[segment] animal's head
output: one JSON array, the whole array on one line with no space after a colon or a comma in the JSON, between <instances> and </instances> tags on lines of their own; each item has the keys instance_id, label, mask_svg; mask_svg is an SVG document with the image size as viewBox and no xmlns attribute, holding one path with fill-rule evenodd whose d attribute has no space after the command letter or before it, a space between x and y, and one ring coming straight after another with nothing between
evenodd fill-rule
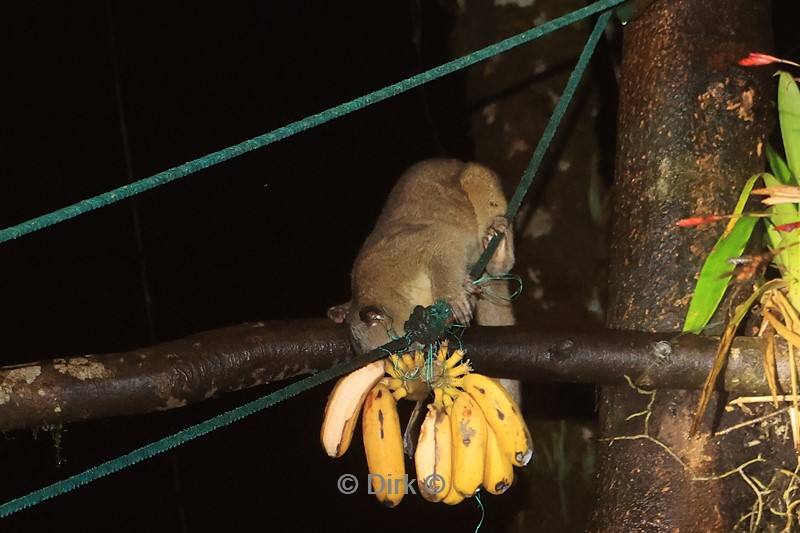
<instances>
[{"instance_id":1,"label":"animal's head","mask_svg":"<svg viewBox=\"0 0 800 533\"><path fill-rule=\"evenodd\" d=\"M385 308L373 305L353 306L349 303L331 307L328 311L328 316L336 323L347 322L349 330L351 343L358 353L364 353L392 341L392 335L403 335L403 322L396 323Z\"/></svg>"}]
</instances>

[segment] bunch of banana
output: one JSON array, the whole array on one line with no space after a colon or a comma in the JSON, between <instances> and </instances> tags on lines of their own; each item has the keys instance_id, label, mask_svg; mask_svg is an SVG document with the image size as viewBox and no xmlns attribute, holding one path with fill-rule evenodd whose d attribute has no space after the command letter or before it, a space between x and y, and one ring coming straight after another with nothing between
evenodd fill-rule
<instances>
[{"instance_id":1,"label":"bunch of banana","mask_svg":"<svg viewBox=\"0 0 800 533\"><path fill-rule=\"evenodd\" d=\"M525 466L532 457L532 441L527 427L516 403L506 390L494 379L470 371L469 363L460 362L464 352L457 350L448 357L446 344L438 353L434 365L439 364L441 369L436 376L438 380L432 382L434 397L422 426L415 456L418 482L421 494L430 501L442 501L448 504L457 504L465 498L474 495L481 486L494 495L502 494L510 487L514 479L513 466ZM444 482L442 487L431 483L431 479Z\"/></svg>"},{"instance_id":2,"label":"bunch of banana","mask_svg":"<svg viewBox=\"0 0 800 533\"><path fill-rule=\"evenodd\" d=\"M402 499L406 488L402 437L396 403L399 399L423 400L433 392L434 399L427 407L427 413L422 423L414 457L419 491L426 500L454 505L475 494L482 486L492 494L502 494L511 486L514 477L513 466L525 466L532 457L532 442L528 429L514 400L498 382L484 375L473 373L461 349L449 354L447 341L443 341L436 354L427 356L419 349L413 353L393 354L386 359L366 366L340 379L329 398L321 433L323 446L330 457L339 457L346 451L352 439L356 418L363 405L362 432L373 491L382 503L394 508Z\"/></svg>"}]
</instances>

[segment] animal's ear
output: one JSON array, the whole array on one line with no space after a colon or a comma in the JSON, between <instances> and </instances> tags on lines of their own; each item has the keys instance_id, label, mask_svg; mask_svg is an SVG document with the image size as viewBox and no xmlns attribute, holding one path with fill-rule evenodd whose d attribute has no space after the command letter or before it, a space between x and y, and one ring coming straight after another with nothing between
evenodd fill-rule
<instances>
[{"instance_id":1,"label":"animal's ear","mask_svg":"<svg viewBox=\"0 0 800 533\"><path fill-rule=\"evenodd\" d=\"M340 324L344 322L347 314L350 307L350 302L345 302L345 303L330 307L327 312L327 316L335 323Z\"/></svg>"}]
</instances>

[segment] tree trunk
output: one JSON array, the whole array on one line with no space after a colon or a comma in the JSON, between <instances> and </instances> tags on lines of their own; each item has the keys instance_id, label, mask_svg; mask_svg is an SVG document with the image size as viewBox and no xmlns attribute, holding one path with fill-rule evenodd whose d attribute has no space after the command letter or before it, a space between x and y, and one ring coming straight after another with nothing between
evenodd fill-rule
<instances>
[{"instance_id":1,"label":"tree trunk","mask_svg":"<svg viewBox=\"0 0 800 533\"><path fill-rule=\"evenodd\" d=\"M688 231L674 226L677 220L692 214L730 213L744 181L764 166L758 150L768 134L774 85L765 78L766 72L739 67L735 62L750 51L766 49L770 42L770 13L767 3L744 0L701 2L694 0L658 0L641 17L624 28L616 169L615 219L612 236L608 328L648 331L677 331L681 328L698 272L721 230L720 226ZM770 429L751 428L719 437L708 436L711 424L731 425L749 418L739 411L727 413L710 405L700 437L687 439L699 393L660 389L652 396L628 387L609 387L602 390L600 409L601 441L600 445L599 500L593 519L595 531L730 531L757 500L743 475L761 477L766 485L772 472L759 463L719 480L697 481L696 477L715 476L737 469L760 454L790 465L794 462L791 444L767 437ZM646 410L652 398L651 415L629 418ZM635 435L636 439L620 440L614 437Z\"/></svg>"},{"instance_id":2,"label":"tree trunk","mask_svg":"<svg viewBox=\"0 0 800 533\"><path fill-rule=\"evenodd\" d=\"M604 210L610 176L601 172L609 167L611 147L603 151L597 133L598 118L610 116L609 108L598 96L598 84L593 84L586 73L514 223L516 255L515 271L524 279L524 290L514 304L518 324L534 324L542 329L602 330L607 272L607 219ZM585 20L469 68L466 89L471 133L475 148L474 159L499 172L508 195L518 184L591 31L593 21ZM535 457L512 489L524 509L516 515L511 531L584 531L593 497L594 457L593 447L595 387L582 386L538 382L522 384L523 410L535 440ZM585 0L510 0L502 2L473 1L463 4L454 33L454 58L586 6ZM593 61L601 63L609 58L598 51ZM607 135L608 146L613 142L613 135Z\"/></svg>"}]
</instances>

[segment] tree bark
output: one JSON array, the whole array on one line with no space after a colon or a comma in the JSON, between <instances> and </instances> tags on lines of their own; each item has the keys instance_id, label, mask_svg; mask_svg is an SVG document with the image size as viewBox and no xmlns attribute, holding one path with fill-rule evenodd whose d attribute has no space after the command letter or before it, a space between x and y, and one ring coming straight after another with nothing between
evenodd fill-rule
<instances>
[{"instance_id":1,"label":"tree bark","mask_svg":"<svg viewBox=\"0 0 800 533\"><path fill-rule=\"evenodd\" d=\"M615 188L615 219L612 237L608 327L646 331L679 331L699 271L721 228L686 231L675 227L675 221L691 214L730 213L744 181L764 166L757 151L769 132L773 87L759 72L738 67L735 62L752 50L764 50L770 42L770 11L766 3L741 0L708 3L691 0L660 0L624 28ZM592 522L595 531L730 531L757 498L739 474L712 481L692 481L699 476L713 476L736 469L761 453L779 462L793 456L792 445L769 436L770 428L755 428L747 434L710 438L707 433L692 440L687 439L699 393L674 390L657 391L646 428L642 417L628 418L646 409L651 398L627 387L609 387L602 390L600 409L601 434L605 441L600 445L599 500ZM741 412L715 412L711 406L702 427L733 424L748 418ZM651 439L613 440L617 437L648 432L676 455L672 455ZM747 469L748 476L768 473L760 462ZM744 445L750 441L757 443L756 449Z\"/></svg>"},{"instance_id":2,"label":"tree bark","mask_svg":"<svg viewBox=\"0 0 800 533\"><path fill-rule=\"evenodd\" d=\"M540 329L603 330L607 281L608 194L614 134L598 139L598 122L613 123L616 88L613 83L600 84L591 78L592 71L610 71L611 64L602 44L594 54L593 65L582 81L515 220L516 273L524 279L524 290L513 303L518 324L534 324ZM475 147L473 158L498 172L509 195L517 185L548 122L594 24L587 19L468 69L466 88L471 136ZM510 531L581 531L585 528L593 495L594 461L582 459L593 457L594 411L594 388L539 380L522 384L523 410L539 450L515 490L526 494ZM469 1L459 14L454 34L453 58L585 6L584 0L510 0L501 2ZM555 467L546 457L559 455L551 443L559 441L572 457L559 456L562 463ZM566 422L555 427L548 421L568 417ZM601 85L611 97L600 100Z\"/></svg>"},{"instance_id":3,"label":"tree bark","mask_svg":"<svg viewBox=\"0 0 800 533\"><path fill-rule=\"evenodd\" d=\"M47 426L104 417L137 414L182 407L221 394L309 374L332 366L352 355L345 328L320 319L251 323L214 330L128 352L68 357L0 368L0 431ZM624 384L628 375L638 386L649 388L700 388L711 367L717 340L690 335L680 336L652 333L615 331L593 332L573 332L536 329L530 326L496 327L473 327L463 337L464 346L479 372L500 377L512 377L538 383L553 382ZM761 395L769 393L762 368L763 342L754 338L738 338L733 345L734 357L720 380L720 389ZM784 345L778 351L778 378L784 390L789 390L788 356Z\"/></svg>"}]
</instances>

